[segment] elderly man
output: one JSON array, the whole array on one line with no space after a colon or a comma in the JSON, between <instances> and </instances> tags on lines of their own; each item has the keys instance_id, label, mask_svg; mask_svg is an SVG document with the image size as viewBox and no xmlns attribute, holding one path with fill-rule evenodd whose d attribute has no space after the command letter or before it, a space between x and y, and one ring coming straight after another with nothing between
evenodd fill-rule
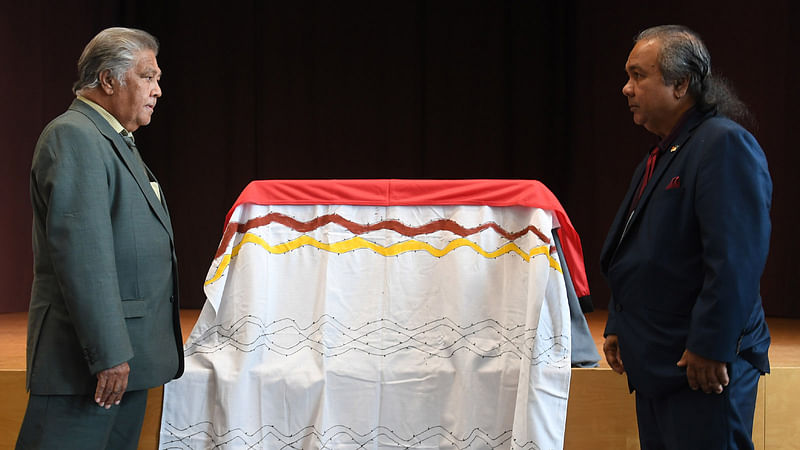
<instances>
[{"instance_id":1,"label":"elderly man","mask_svg":"<svg viewBox=\"0 0 800 450\"><path fill-rule=\"evenodd\" d=\"M77 96L67 111L47 125L36 144L31 173L31 197L33 209L34 278L29 311L27 354L27 387L31 393L16 448L103 449L137 449L149 388L161 385L183 372L182 343L179 321L176 262L171 224L161 187L136 150L131 133L149 123L161 91L159 85L160 71L156 59L159 44L151 34L135 29L112 28L102 31L88 43L78 62L79 79L72 89Z\"/></svg>"},{"instance_id":2,"label":"elderly man","mask_svg":"<svg viewBox=\"0 0 800 450\"><path fill-rule=\"evenodd\" d=\"M772 186L764 153L752 135L733 120L743 117L747 111L724 84L712 75L708 51L698 35L682 26L659 26L639 33L625 67L629 79L622 89L635 122L660 138L637 168L602 249L601 264L612 291L604 352L613 371L627 374L630 389L635 391L641 449L730 449L753 448L751 437L758 378L769 369L767 355L769 336L760 299L759 284L767 256L770 232L769 212Z\"/></svg>"}]
</instances>

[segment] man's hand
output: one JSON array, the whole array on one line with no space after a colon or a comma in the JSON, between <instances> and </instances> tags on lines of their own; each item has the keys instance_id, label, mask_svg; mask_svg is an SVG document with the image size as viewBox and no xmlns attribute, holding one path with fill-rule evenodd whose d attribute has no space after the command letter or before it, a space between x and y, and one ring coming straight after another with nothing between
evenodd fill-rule
<instances>
[{"instance_id":1,"label":"man's hand","mask_svg":"<svg viewBox=\"0 0 800 450\"><path fill-rule=\"evenodd\" d=\"M113 405L119 405L122 397L127 388L129 371L130 373L130 367L126 361L116 366L104 370L97 373L98 382L94 397L97 404L101 407L108 409Z\"/></svg>"},{"instance_id":2,"label":"man's hand","mask_svg":"<svg viewBox=\"0 0 800 450\"><path fill-rule=\"evenodd\" d=\"M613 371L619 374L623 374L625 371L621 357L617 334L613 335L609 334L606 338L603 345L603 350L606 359Z\"/></svg>"},{"instance_id":3,"label":"man's hand","mask_svg":"<svg viewBox=\"0 0 800 450\"><path fill-rule=\"evenodd\" d=\"M709 393L713 392L719 394L723 392L723 388L729 384L729 378L726 363L706 358L692 352L687 349L683 353L682 358L678 361L677 366L686 368L688 384L692 390L702 389L705 393Z\"/></svg>"}]
</instances>

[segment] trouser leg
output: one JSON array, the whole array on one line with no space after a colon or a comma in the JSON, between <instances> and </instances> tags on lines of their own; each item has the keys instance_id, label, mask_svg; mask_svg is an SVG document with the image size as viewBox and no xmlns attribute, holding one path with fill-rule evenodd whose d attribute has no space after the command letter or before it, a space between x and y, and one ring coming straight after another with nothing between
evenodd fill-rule
<instances>
[{"instance_id":1,"label":"trouser leg","mask_svg":"<svg viewBox=\"0 0 800 450\"><path fill-rule=\"evenodd\" d=\"M642 450L724 450L753 449L752 436L753 417L760 372L748 362L740 359L729 365L730 384L719 394L707 394L700 390L694 392L687 386L683 389L662 397L652 398L636 395L637 418L639 429L640 443Z\"/></svg>"},{"instance_id":2,"label":"trouser leg","mask_svg":"<svg viewBox=\"0 0 800 450\"><path fill-rule=\"evenodd\" d=\"M106 409L98 406L90 395L30 395L26 411L16 445L17 449L101 450L110 449L136 449L146 406L147 390L129 392L124 395L120 405Z\"/></svg>"}]
</instances>

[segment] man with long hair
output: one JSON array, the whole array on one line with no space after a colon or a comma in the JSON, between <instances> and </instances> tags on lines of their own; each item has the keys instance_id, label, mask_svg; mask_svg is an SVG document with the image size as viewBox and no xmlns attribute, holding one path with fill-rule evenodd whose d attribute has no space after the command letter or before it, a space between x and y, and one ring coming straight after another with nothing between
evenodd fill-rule
<instances>
[{"instance_id":1,"label":"man with long hair","mask_svg":"<svg viewBox=\"0 0 800 450\"><path fill-rule=\"evenodd\" d=\"M712 73L709 53L699 36L683 26L668 25L647 29L638 35L625 67L629 79L622 89L635 122L660 138L636 170L602 250L601 265L612 292L603 353L614 372L627 374L630 389L635 391L641 449L752 449L752 425L759 376L769 370L767 351L770 340L758 288L768 253L772 186L765 155L753 136L737 122L747 118L747 110L725 83Z\"/></svg>"}]
</instances>

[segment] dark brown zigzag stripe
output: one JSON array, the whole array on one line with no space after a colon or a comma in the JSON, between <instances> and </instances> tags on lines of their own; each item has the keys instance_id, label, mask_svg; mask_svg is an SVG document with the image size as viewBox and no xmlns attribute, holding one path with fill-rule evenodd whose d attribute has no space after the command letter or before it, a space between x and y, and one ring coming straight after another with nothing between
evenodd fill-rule
<instances>
[{"instance_id":1,"label":"dark brown zigzag stripe","mask_svg":"<svg viewBox=\"0 0 800 450\"><path fill-rule=\"evenodd\" d=\"M445 230L463 237L475 234L487 229L491 228L500 235L511 241L515 240L529 232L533 233L545 243L550 243L549 237L532 225L513 233L507 231L493 222L485 223L473 228L466 228L449 219L440 219L418 227L412 227L395 220L388 220L366 225L355 223L335 214L324 215L307 222L302 222L280 213L270 213L266 215L252 219L244 223L230 222L227 227L215 257L221 257L235 233L245 233L251 229L274 223L282 224L299 232L306 233L331 223L337 224L345 228L352 233L358 235L377 230L388 229L409 237Z\"/></svg>"}]
</instances>

